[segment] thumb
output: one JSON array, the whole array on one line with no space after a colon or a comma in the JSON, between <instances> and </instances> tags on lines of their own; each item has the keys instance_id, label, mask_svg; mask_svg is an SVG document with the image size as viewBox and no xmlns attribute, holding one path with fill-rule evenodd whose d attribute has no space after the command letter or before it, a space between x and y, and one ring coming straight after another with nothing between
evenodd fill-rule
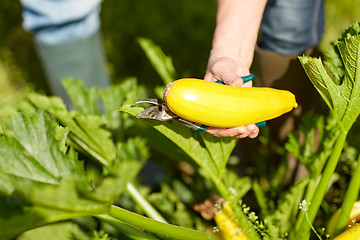
<instances>
[{"instance_id":1,"label":"thumb","mask_svg":"<svg viewBox=\"0 0 360 240\"><path fill-rule=\"evenodd\" d=\"M215 81L219 80L223 82L228 85L237 86L241 86L243 85L243 81L241 77L236 72L236 66L235 62L231 61L227 61L227 59L223 59L215 62L211 68L211 72Z\"/></svg>"}]
</instances>

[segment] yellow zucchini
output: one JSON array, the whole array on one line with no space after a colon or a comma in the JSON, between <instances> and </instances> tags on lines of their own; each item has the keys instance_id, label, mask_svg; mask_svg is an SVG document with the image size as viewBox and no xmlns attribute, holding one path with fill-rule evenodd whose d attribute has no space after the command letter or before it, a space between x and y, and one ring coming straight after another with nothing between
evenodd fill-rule
<instances>
[{"instance_id":1,"label":"yellow zucchini","mask_svg":"<svg viewBox=\"0 0 360 240\"><path fill-rule=\"evenodd\" d=\"M354 226L350 228L349 228L346 230L341 234L337 236L334 240L353 240L360 239L360 224L358 224Z\"/></svg>"},{"instance_id":2,"label":"yellow zucchini","mask_svg":"<svg viewBox=\"0 0 360 240\"><path fill-rule=\"evenodd\" d=\"M360 239L360 201L356 201L353 205L352 209L350 214L348 223L344 232L336 237L334 240L344 240L349 239L347 240L354 239ZM326 229L327 229L328 234L333 235L336 225L341 211L341 207L331 218L328 224Z\"/></svg>"},{"instance_id":3,"label":"yellow zucchini","mask_svg":"<svg viewBox=\"0 0 360 240\"><path fill-rule=\"evenodd\" d=\"M214 216L215 221L224 240L249 240L249 239L241 227L235 223L235 216L229 204L225 204L222 209L215 213L215 218Z\"/></svg>"},{"instance_id":4,"label":"yellow zucchini","mask_svg":"<svg viewBox=\"0 0 360 240\"><path fill-rule=\"evenodd\" d=\"M236 87L205 81L200 79L184 78L170 83L164 93L164 100L171 111L184 119L209 126L225 128L251 124L260 122L275 118L297 107L295 97L290 91L261 87Z\"/></svg>"}]
</instances>

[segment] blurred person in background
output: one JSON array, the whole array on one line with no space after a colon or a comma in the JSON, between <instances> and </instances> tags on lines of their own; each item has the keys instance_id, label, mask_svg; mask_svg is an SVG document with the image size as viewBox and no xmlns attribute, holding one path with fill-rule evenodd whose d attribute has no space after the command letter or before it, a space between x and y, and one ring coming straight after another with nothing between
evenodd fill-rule
<instances>
[{"instance_id":1,"label":"blurred person in background","mask_svg":"<svg viewBox=\"0 0 360 240\"><path fill-rule=\"evenodd\" d=\"M255 73L260 85L290 90L297 96L300 107L290 115L274 120L269 121L275 134L275 138L282 142L286 137L288 132L292 129L302 110L312 106L313 100L309 92L313 90L306 78L305 74L296 56L304 54L311 54L315 52L314 48L319 44L324 29L324 9L323 0L218 0L217 22L205 80L210 81L219 80L229 85L243 86L241 76L249 75L254 59ZM105 67L106 62L101 39L99 14L101 7L101 0L21 0L23 7L24 28L33 33L37 50L42 61L51 89L54 94L62 97L68 106L70 102L60 81L64 77L71 76L84 82L87 87L93 86L102 87L107 86L111 83ZM209 128L208 132L216 136L228 136L240 138L248 137L253 138L257 136L260 130L254 124L224 129ZM245 86L253 86L250 81Z\"/></svg>"},{"instance_id":2,"label":"blurred person in background","mask_svg":"<svg viewBox=\"0 0 360 240\"><path fill-rule=\"evenodd\" d=\"M95 86L100 88L110 85L111 81L108 73L106 69L106 59L103 48L102 37L100 27L100 13L102 0L21 0L23 7L23 25L24 29L32 33L34 37L35 46L44 69L49 85L52 94L59 96L62 98L67 106L71 106L71 102L60 80L66 77L71 77L83 81L86 87L90 87Z\"/></svg>"}]
</instances>

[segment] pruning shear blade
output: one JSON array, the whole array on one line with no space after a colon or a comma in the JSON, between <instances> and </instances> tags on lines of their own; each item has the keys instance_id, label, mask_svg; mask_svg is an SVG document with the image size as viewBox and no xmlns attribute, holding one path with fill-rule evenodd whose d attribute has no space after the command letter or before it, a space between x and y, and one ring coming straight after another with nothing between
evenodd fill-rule
<instances>
[{"instance_id":1,"label":"pruning shear blade","mask_svg":"<svg viewBox=\"0 0 360 240\"><path fill-rule=\"evenodd\" d=\"M154 105L156 105L145 109L139 113L136 117L138 118L151 119L161 121L166 121L171 119L172 120L187 127L191 128L199 132L206 131L205 127L199 124L189 121L178 116L171 111L166 105L163 100L159 99L145 99L137 101L136 100L135 104L145 103L149 103Z\"/></svg>"}]
</instances>

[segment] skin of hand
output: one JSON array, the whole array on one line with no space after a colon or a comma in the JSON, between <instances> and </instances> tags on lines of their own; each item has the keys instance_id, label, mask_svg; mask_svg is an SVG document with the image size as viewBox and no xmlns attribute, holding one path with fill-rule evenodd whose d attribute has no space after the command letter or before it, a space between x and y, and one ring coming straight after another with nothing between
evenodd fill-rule
<instances>
[{"instance_id":1,"label":"skin of hand","mask_svg":"<svg viewBox=\"0 0 360 240\"><path fill-rule=\"evenodd\" d=\"M251 81L244 84L241 76L246 76L250 74L249 70L252 63L255 46L263 12L267 1L265 0L218 0L217 22L213 42L213 46L211 51L207 69L204 80L214 82L219 80L228 85L243 87L252 87ZM255 138L259 132L259 128L254 124L249 125L229 128L222 128L208 127L206 131L211 134L218 137Z\"/></svg>"}]
</instances>

